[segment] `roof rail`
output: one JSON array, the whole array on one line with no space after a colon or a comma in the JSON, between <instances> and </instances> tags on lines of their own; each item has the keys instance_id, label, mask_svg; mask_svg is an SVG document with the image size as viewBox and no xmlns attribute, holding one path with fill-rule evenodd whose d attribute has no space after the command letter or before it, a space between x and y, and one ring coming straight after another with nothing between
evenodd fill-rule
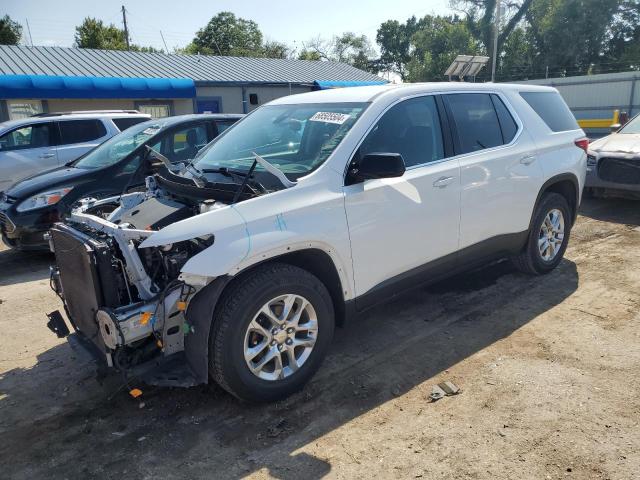
<instances>
[{"instance_id":1,"label":"roof rail","mask_svg":"<svg viewBox=\"0 0 640 480\"><path fill-rule=\"evenodd\" d=\"M69 115L78 114L140 114L139 110L87 110L83 111L72 111L56 112L52 112L40 113L32 115L32 117L49 117Z\"/></svg>"}]
</instances>

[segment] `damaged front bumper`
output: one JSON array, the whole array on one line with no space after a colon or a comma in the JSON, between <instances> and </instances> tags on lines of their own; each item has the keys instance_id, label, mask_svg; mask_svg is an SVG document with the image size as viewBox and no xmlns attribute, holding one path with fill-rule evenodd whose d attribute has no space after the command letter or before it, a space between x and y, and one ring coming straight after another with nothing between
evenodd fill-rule
<instances>
[{"instance_id":1,"label":"damaged front bumper","mask_svg":"<svg viewBox=\"0 0 640 480\"><path fill-rule=\"evenodd\" d=\"M185 344L197 331L187 319L187 308L202 285L192 285L177 278L160 291L154 291L154 286L143 268L132 240L145 238L149 232L124 229L96 217L86 216L83 220L90 223L94 231L108 231L109 235L91 235L67 225L57 224L51 230L51 244L56 255L57 266L51 270L51 287L62 299L67 317L81 345L87 348L100 364L113 370L138 377L149 384L169 386L190 386L208 382L208 372L199 365L192 369L185 353ZM68 336L70 330L59 312L51 312L47 326L60 337ZM123 258L114 256L115 249Z\"/></svg>"}]
</instances>

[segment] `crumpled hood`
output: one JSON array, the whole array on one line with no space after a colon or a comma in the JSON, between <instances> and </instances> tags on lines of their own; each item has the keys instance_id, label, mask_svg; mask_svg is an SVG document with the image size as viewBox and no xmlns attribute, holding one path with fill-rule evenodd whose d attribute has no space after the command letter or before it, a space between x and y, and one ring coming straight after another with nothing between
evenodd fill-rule
<instances>
[{"instance_id":1,"label":"crumpled hood","mask_svg":"<svg viewBox=\"0 0 640 480\"><path fill-rule=\"evenodd\" d=\"M627 134L619 133L617 134L613 134L595 141L590 145L590 149L597 152L601 151L615 153L613 152L628 153L640 153L640 134Z\"/></svg>"}]
</instances>

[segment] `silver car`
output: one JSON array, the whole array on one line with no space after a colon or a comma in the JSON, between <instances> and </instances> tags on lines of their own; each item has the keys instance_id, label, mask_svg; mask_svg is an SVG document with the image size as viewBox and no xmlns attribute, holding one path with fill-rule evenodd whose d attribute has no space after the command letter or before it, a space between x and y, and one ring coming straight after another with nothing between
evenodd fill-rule
<instances>
[{"instance_id":1,"label":"silver car","mask_svg":"<svg viewBox=\"0 0 640 480\"><path fill-rule=\"evenodd\" d=\"M618 131L591 143L588 150L586 186L592 194L605 195L614 195L631 196L635 198L640 198L640 115L637 115Z\"/></svg>"},{"instance_id":2,"label":"silver car","mask_svg":"<svg viewBox=\"0 0 640 480\"><path fill-rule=\"evenodd\" d=\"M25 177L44 172L67 164L121 131L133 125L150 119L149 115L133 111L118 110L120 111L104 111L53 113L42 114L27 118L0 123L0 192L5 190L13 184Z\"/></svg>"}]
</instances>

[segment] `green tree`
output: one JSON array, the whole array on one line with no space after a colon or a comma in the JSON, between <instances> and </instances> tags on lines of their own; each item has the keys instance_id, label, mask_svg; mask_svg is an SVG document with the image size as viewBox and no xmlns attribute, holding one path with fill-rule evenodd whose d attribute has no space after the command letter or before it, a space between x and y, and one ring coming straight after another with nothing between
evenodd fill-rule
<instances>
[{"instance_id":1,"label":"green tree","mask_svg":"<svg viewBox=\"0 0 640 480\"><path fill-rule=\"evenodd\" d=\"M341 62L349 64L357 68L375 73L378 71L378 63L375 57L375 52L368 38L364 35L357 35L352 32L346 32L340 35L335 36L330 40L326 40L320 37L316 37L304 43L303 48L298 55L298 59L307 60L320 60Z\"/></svg>"},{"instance_id":2,"label":"green tree","mask_svg":"<svg viewBox=\"0 0 640 480\"><path fill-rule=\"evenodd\" d=\"M426 15L420 22L420 27L411 38L411 58L406 67L406 79L411 82L428 81L440 81L444 79L444 72L458 54L479 54L484 53L480 44L474 39L465 22L457 16L436 16Z\"/></svg>"},{"instance_id":3,"label":"green tree","mask_svg":"<svg viewBox=\"0 0 640 480\"><path fill-rule=\"evenodd\" d=\"M262 42L263 36L256 22L237 17L231 12L226 11L219 13L210 20L205 27L198 31L191 45L187 46L188 53L214 54L224 56L249 56L256 57L263 56L264 51Z\"/></svg>"},{"instance_id":4,"label":"green tree","mask_svg":"<svg viewBox=\"0 0 640 480\"><path fill-rule=\"evenodd\" d=\"M291 51L287 45L278 41L268 40L264 44L262 48L262 56L266 58L287 59L291 55Z\"/></svg>"},{"instance_id":5,"label":"green tree","mask_svg":"<svg viewBox=\"0 0 640 480\"><path fill-rule=\"evenodd\" d=\"M86 17L82 24L76 27L75 38L75 47L82 48L100 49L111 50L127 50L126 38L123 30L112 24L107 25L100 20L90 17ZM129 50L148 53L162 53L162 50L149 46L147 47L131 44Z\"/></svg>"},{"instance_id":6,"label":"green tree","mask_svg":"<svg viewBox=\"0 0 640 480\"><path fill-rule=\"evenodd\" d=\"M421 21L417 20L415 16L411 16L405 23L401 23L396 20L389 20L381 24L377 32L376 41L380 48L381 54L379 62L385 70L397 73L404 81L406 78L406 66L412 60L411 43L412 36L422 27Z\"/></svg>"},{"instance_id":7,"label":"green tree","mask_svg":"<svg viewBox=\"0 0 640 480\"><path fill-rule=\"evenodd\" d=\"M496 19L496 8L497 0L452 0L452 5L465 14L468 28L474 37L481 42L489 56L493 58L493 49L494 27ZM518 25L522 20L534 1L535 0L518 0L508 1L502 0L502 4L505 8L504 12L504 16L501 20L501 24L500 33L498 37L498 52L502 52L502 47L511 33Z\"/></svg>"},{"instance_id":8,"label":"green tree","mask_svg":"<svg viewBox=\"0 0 640 480\"><path fill-rule=\"evenodd\" d=\"M113 50L126 50L126 41L124 31L112 24L105 25L103 21L94 18L86 17L82 24L76 27L75 38L75 45L80 48L102 49Z\"/></svg>"},{"instance_id":9,"label":"green tree","mask_svg":"<svg viewBox=\"0 0 640 480\"><path fill-rule=\"evenodd\" d=\"M21 39L22 33L22 26L18 23L12 20L9 16L10 15L6 15L0 19L0 45L17 45Z\"/></svg>"}]
</instances>

